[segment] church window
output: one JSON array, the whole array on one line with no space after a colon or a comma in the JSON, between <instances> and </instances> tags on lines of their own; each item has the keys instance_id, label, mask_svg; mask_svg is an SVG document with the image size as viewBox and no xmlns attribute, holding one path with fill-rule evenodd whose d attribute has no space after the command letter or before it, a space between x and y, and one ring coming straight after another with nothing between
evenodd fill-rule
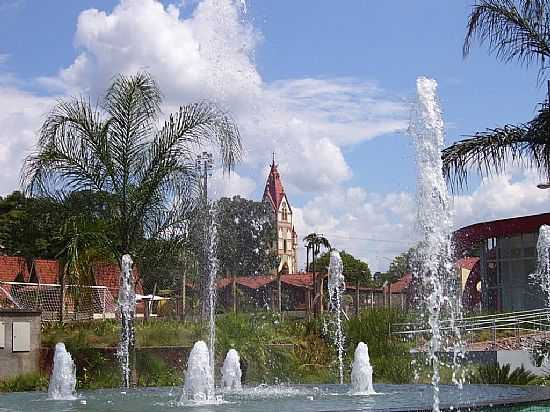
<instances>
[{"instance_id":1,"label":"church window","mask_svg":"<svg viewBox=\"0 0 550 412\"><path fill-rule=\"evenodd\" d=\"M283 249L286 254L287 250L287 241L288 240L284 239L283 244L283 246L284 244Z\"/></svg>"}]
</instances>

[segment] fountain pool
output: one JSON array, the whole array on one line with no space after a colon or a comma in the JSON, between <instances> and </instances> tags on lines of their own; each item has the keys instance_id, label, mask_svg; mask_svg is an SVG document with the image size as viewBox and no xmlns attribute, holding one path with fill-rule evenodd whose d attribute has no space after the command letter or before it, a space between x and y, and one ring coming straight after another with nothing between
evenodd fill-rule
<instances>
[{"instance_id":1,"label":"fountain pool","mask_svg":"<svg viewBox=\"0 0 550 412\"><path fill-rule=\"evenodd\" d=\"M272 412L301 411L308 412L327 411L431 411L433 398L431 385L373 385L377 395L363 396L352 395L350 385L308 385L243 387L243 391L223 395L223 401L217 404L188 401L180 402L182 387L168 388L131 389L124 392L113 390L81 391L78 399L71 401L61 401L47 400L47 393L19 393L0 395L0 411L5 412L65 411L102 412L106 411L129 412L171 411L218 412ZM465 385L462 392L454 386L440 385L440 408L448 411L451 406L476 410L498 411L515 410L543 411L550 407L550 388L524 386L520 387L492 385Z\"/></svg>"}]
</instances>

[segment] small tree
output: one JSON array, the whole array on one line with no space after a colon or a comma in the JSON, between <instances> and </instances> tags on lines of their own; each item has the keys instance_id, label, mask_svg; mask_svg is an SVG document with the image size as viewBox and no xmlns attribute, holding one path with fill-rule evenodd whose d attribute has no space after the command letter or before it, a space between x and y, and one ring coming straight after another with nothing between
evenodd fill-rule
<instances>
[{"instance_id":1,"label":"small tree","mask_svg":"<svg viewBox=\"0 0 550 412\"><path fill-rule=\"evenodd\" d=\"M218 251L219 271L220 275L235 275L248 276L268 273L278 266L279 260L275 251L271 246L276 238L276 231L270 209L265 202L256 202L236 196L231 199L222 197L217 203L218 243Z\"/></svg>"},{"instance_id":2,"label":"small tree","mask_svg":"<svg viewBox=\"0 0 550 412\"><path fill-rule=\"evenodd\" d=\"M95 107L85 98L60 101L48 116L41 129L36 151L25 159L22 182L26 192L41 197L61 199L76 191L87 191L106 194L106 209L111 222L110 245L121 263L122 255L131 254L139 260L142 239L176 239L186 236L186 224L196 199L195 152L204 144L218 145L223 168L230 171L239 158L241 150L239 131L231 118L212 103L203 102L182 106L177 113L171 114L160 128L157 127L162 99L158 85L148 73L139 73L133 76L118 75L107 91L100 107ZM125 377L123 384L127 388L130 384ZM133 336L130 340L133 351Z\"/></svg>"}]
</instances>

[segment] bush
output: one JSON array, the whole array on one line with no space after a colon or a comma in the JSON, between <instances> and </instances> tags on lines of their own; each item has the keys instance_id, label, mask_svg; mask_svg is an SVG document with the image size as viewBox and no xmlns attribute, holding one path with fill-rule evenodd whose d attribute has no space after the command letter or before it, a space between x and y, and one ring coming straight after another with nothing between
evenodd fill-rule
<instances>
[{"instance_id":1,"label":"bush","mask_svg":"<svg viewBox=\"0 0 550 412\"><path fill-rule=\"evenodd\" d=\"M20 375L15 377L0 381L0 392L14 392L37 391L43 391L47 390L48 386L48 378L40 374L36 373L32 373Z\"/></svg>"},{"instance_id":2,"label":"bush","mask_svg":"<svg viewBox=\"0 0 550 412\"><path fill-rule=\"evenodd\" d=\"M373 371L374 378L377 382L394 383L411 383L413 376L412 358L409 351L412 345L390 334L390 325L394 323L407 322L408 314L394 308L375 308L363 311L358 317L350 319L346 326L347 348L346 353L348 366L352 362L355 349L358 343L362 341L368 345Z\"/></svg>"},{"instance_id":3,"label":"bush","mask_svg":"<svg viewBox=\"0 0 550 412\"><path fill-rule=\"evenodd\" d=\"M524 385L535 384L539 380L537 376L528 371L522 366L511 371L511 364L506 364L502 366L494 362L493 364L481 365L468 377L471 384L495 384L518 385Z\"/></svg>"}]
</instances>

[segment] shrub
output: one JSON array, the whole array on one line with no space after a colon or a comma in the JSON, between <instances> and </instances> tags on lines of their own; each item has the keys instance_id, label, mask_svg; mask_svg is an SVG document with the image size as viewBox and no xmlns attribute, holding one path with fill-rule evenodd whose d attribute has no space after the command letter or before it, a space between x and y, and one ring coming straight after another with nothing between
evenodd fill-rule
<instances>
[{"instance_id":1,"label":"shrub","mask_svg":"<svg viewBox=\"0 0 550 412\"><path fill-rule=\"evenodd\" d=\"M36 373L30 373L28 374L23 374L15 377L0 381L0 392L14 392L37 391L42 391L47 390L48 386L48 378L40 374Z\"/></svg>"},{"instance_id":2,"label":"shrub","mask_svg":"<svg viewBox=\"0 0 550 412\"><path fill-rule=\"evenodd\" d=\"M373 367L374 378L377 382L398 383L410 383L413 377L412 357L409 352L411 344L390 334L390 324L407 321L408 314L394 308L375 308L363 311L358 317L350 319L346 326L347 348L346 352L348 365L351 364L356 346L361 341L366 343L369 348L369 353Z\"/></svg>"},{"instance_id":3,"label":"shrub","mask_svg":"<svg viewBox=\"0 0 550 412\"><path fill-rule=\"evenodd\" d=\"M471 384L496 384L519 385L524 385L535 384L539 380L537 376L528 371L522 366L511 371L511 364L506 364L502 366L496 363L481 365L468 377Z\"/></svg>"}]
</instances>

